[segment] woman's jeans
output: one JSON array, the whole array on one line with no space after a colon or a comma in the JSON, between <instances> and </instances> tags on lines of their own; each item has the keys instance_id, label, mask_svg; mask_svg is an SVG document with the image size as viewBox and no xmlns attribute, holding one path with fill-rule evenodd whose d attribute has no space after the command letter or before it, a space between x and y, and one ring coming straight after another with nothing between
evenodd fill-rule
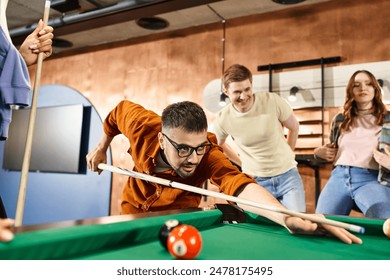
<instances>
[{"instance_id":1,"label":"woman's jeans","mask_svg":"<svg viewBox=\"0 0 390 280\"><path fill-rule=\"evenodd\" d=\"M390 218L390 186L381 185L377 180L378 174L377 170L346 166L336 166L333 170L329 179L323 190L321 191L316 209L316 213L341 215L348 215L355 204L362 212L366 217L375 218Z\"/></svg>"}]
</instances>

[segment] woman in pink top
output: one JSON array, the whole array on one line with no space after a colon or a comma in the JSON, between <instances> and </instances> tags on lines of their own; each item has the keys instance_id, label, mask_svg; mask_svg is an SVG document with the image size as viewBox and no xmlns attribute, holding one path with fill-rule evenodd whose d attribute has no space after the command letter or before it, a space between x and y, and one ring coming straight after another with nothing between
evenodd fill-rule
<instances>
[{"instance_id":1,"label":"woman in pink top","mask_svg":"<svg viewBox=\"0 0 390 280\"><path fill-rule=\"evenodd\" d=\"M377 149L383 125L388 119L386 107L382 101L382 95L380 86L373 74L365 70L359 70L354 73L348 83L346 90L346 100L344 104L344 112L339 114L333 119L330 137L330 143L318 148L314 152L315 156L328 161L333 161L335 166L327 183L320 195L316 209L316 213L343 215L348 215L355 204L367 217L376 218L390 218L390 186L378 183L379 165L373 156L373 152Z\"/></svg>"}]
</instances>

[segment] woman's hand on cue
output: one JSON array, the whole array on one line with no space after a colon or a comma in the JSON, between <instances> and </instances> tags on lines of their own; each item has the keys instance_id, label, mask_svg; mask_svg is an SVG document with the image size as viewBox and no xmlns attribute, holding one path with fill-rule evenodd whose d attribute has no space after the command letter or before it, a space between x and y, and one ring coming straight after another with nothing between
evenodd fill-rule
<instances>
[{"instance_id":1,"label":"woman's hand on cue","mask_svg":"<svg viewBox=\"0 0 390 280\"><path fill-rule=\"evenodd\" d=\"M346 229L326 224L320 224L312 222L308 220L304 220L298 217L287 216L285 222L286 225L289 231L294 234L307 234L326 235L330 235L335 237L339 239L343 242L347 244L353 244L351 243L362 244L362 240L348 231ZM323 218L325 217L319 214L312 214Z\"/></svg>"},{"instance_id":2,"label":"woman's hand on cue","mask_svg":"<svg viewBox=\"0 0 390 280\"><path fill-rule=\"evenodd\" d=\"M44 56L43 57L44 59L48 57L52 54L52 40L54 36L53 33L54 29L50 26L44 26L43 20L40 20L35 30L28 36L26 38L20 46L19 51L28 66L35 64L38 60L38 54L43 52Z\"/></svg>"}]
</instances>

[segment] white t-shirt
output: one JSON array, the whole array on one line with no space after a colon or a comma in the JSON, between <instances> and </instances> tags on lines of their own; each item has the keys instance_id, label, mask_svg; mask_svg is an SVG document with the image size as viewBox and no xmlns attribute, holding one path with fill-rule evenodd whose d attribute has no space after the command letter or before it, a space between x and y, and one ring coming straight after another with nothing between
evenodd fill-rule
<instances>
[{"instance_id":1,"label":"white t-shirt","mask_svg":"<svg viewBox=\"0 0 390 280\"><path fill-rule=\"evenodd\" d=\"M217 114L214 125L214 129L218 139L224 141L230 134L238 149L242 165L242 171L247 174L254 176L265 177L272 177L286 172L297 165L294 154L287 142L281 122L285 121L290 117L293 112L289 104L277 94L265 92L266 93L255 93L255 99L253 107L247 113L241 113L235 110L231 103L223 109Z\"/></svg>"}]
</instances>

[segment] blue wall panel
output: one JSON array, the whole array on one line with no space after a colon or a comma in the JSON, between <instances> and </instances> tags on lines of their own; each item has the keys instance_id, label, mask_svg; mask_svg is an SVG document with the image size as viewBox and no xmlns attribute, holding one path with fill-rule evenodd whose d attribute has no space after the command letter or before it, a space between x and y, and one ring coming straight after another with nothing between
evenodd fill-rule
<instances>
[{"instance_id":1,"label":"blue wall panel","mask_svg":"<svg viewBox=\"0 0 390 280\"><path fill-rule=\"evenodd\" d=\"M61 221L101 217L109 215L110 208L111 186L112 174L108 172L102 172L101 175L87 170L86 174L45 173L35 172L29 172L24 212L23 224L27 225ZM103 131L102 123L102 119L89 101L81 94L77 91L64 85L46 85L39 88L38 103L38 107L71 105L76 104L81 104L92 107L88 145L88 151L92 150L98 142ZM15 216L21 172L15 171L8 171L0 168L0 192L8 217L14 218ZM4 151L4 141L0 141L0 163L3 167ZM111 164L111 152L109 149L108 154L108 164ZM61 153L61 146L57 152Z\"/></svg>"}]
</instances>

